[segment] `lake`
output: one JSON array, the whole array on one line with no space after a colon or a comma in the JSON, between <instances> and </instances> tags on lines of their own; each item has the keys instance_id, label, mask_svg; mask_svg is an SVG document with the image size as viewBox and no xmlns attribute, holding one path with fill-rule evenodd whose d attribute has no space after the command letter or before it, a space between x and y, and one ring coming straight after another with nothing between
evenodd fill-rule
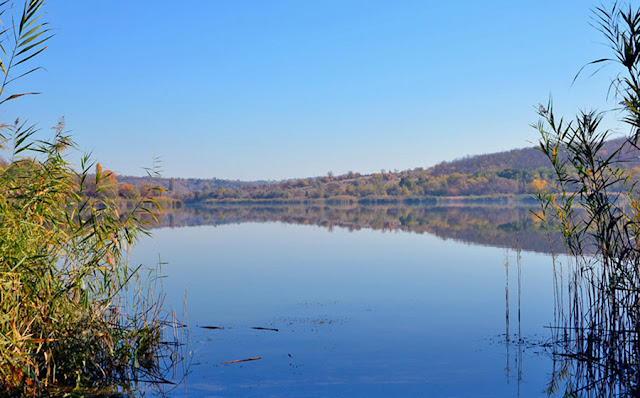
<instances>
[{"instance_id":1,"label":"lake","mask_svg":"<svg viewBox=\"0 0 640 398\"><path fill-rule=\"evenodd\" d=\"M464 206L446 207L397 206L362 208L225 206L214 209L188 209L162 217L162 227L153 230L153 237L143 239L132 254L134 263L163 263L165 301L181 315L185 293L190 355L188 374L171 396L342 397L400 396L457 397L545 397L554 367L549 328L554 322L553 271L549 245L527 207ZM225 362L260 357L251 361L223 364Z\"/></svg>"}]
</instances>

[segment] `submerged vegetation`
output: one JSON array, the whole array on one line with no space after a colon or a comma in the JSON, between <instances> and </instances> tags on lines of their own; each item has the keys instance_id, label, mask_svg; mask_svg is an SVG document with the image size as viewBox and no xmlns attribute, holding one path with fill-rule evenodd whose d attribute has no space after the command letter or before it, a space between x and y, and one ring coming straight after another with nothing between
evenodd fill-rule
<instances>
[{"instance_id":1,"label":"submerged vegetation","mask_svg":"<svg viewBox=\"0 0 640 398\"><path fill-rule=\"evenodd\" d=\"M127 259L129 248L146 230L139 215L148 213L156 201L148 195L139 197L133 209L122 215L110 195L94 194L110 190L109 175L100 171L90 176L93 166L86 157L76 171L66 159L66 152L75 147L60 121L51 140L36 140L37 128L17 120L13 124L1 126L0 137L3 151L10 159L0 167L0 395L54 395L68 393L80 395L87 391L125 391L136 381L164 382L164 371L176 358L166 335L169 316L163 311L160 292L154 289L154 275L147 279L139 277L140 267L130 268ZM2 33L0 70L2 70L1 103L32 93L5 94L7 88L15 79L32 73L39 68L20 70L45 49L44 43L50 38L44 17L42 0L31 0L20 9L7 2L0 3L2 17L11 7L11 23Z\"/></svg>"},{"instance_id":2,"label":"submerged vegetation","mask_svg":"<svg viewBox=\"0 0 640 398\"><path fill-rule=\"evenodd\" d=\"M637 195L637 185L620 157L629 147L637 152L640 135L640 9L614 4L610 9L596 8L594 19L614 51L614 58L594 61L592 65L611 63L622 67L622 71L613 79L611 87L621 105L622 121L630 127L629 137L613 151L604 149L611 133L600 126L602 115L595 112L581 112L573 122L557 118L551 105L539 109L541 120L537 127L541 133L540 149L551 163L555 176L552 188L539 194L542 205L542 217L548 226L556 228L563 234L569 256L567 264L556 264L556 323L553 329L556 365L548 393L558 392L560 384L566 386L565 396L597 397L636 396L640 393L640 199Z\"/></svg>"}]
</instances>

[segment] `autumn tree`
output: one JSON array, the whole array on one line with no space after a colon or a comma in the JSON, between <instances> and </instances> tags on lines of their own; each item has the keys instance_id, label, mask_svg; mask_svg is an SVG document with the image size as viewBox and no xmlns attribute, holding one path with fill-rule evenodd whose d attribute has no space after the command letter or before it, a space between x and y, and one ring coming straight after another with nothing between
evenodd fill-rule
<instances>
[{"instance_id":1,"label":"autumn tree","mask_svg":"<svg viewBox=\"0 0 640 398\"><path fill-rule=\"evenodd\" d=\"M96 195L104 197L114 198L118 196L118 182L115 173L109 170L104 171L100 163L96 163L95 170L95 175Z\"/></svg>"},{"instance_id":2,"label":"autumn tree","mask_svg":"<svg viewBox=\"0 0 640 398\"><path fill-rule=\"evenodd\" d=\"M119 186L119 190L118 192L119 196L125 199L134 200L139 198L140 197L140 193L136 187L130 184L122 184Z\"/></svg>"}]
</instances>

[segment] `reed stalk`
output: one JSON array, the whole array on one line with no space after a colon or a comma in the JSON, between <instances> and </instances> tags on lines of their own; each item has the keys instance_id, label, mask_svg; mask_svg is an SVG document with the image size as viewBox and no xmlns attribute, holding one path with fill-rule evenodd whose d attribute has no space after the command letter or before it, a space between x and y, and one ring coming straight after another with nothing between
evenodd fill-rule
<instances>
[{"instance_id":1,"label":"reed stalk","mask_svg":"<svg viewBox=\"0 0 640 398\"><path fill-rule=\"evenodd\" d=\"M64 119L57 125L52 140L36 140L37 127L18 121L0 126L0 150L10 158L0 163L0 396L45 396L107 392L127 392L143 383L167 383L166 372L179 358L178 346L170 333L171 316L163 310L157 275L152 272L145 279L141 266L129 266L128 251L140 237L148 233L142 218L144 214L153 216L158 203L149 195L142 196L129 212L122 214L114 201L99 192L109 189L106 175L89 173L93 166L87 156L75 167L66 160L67 152L74 149L74 144L64 129ZM43 0L27 0L21 8L6 1L0 3L0 18L11 13L0 33L0 103L37 93L31 92L8 93L12 82L41 69L26 66L46 48L45 44L51 36L43 15ZM87 191L89 185L97 189L97 195Z\"/></svg>"},{"instance_id":2,"label":"reed stalk","mask_svg":"<svg viewBox=\"0 0 640 398\"><path fill-rule=\"evenodd\" d=\"M603 6L594 10L594 21L613 49L613 57L594 61L590 65L612 64L621 68L621 72L614 77L611 87L621 105L622 121L630 127L630 133L623 145L613 151L604 151L603 147L612 133L600 127L603 115L594 111L582 112L571 122L555 116L552 104L539 107L540 122L536 126L541 136L539 148L548 158L555 172L555 180L538 197L542 206L541 218L548 227L562 231L568 255L560 263L554 254L555 323L552 327L554 370L548 391L553 396L564 384L564 397L635 397L640 393L638 380L640 359L638 340L640 329L640 205L634 184L630 183L631 172L624 167L625 160L637 155L640 126L640 69L640 9L615 4L606 10Z\"/></svg>"}]
</instances>

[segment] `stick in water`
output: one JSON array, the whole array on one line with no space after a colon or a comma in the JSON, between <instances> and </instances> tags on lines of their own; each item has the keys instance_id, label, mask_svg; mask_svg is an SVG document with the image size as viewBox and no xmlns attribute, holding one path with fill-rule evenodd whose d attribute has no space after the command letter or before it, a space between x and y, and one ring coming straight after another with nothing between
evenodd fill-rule
<instances>
[{"instance_id":1,"label":"stick in water","mask_svg":"<svg viewBox=\"0 0 640 398\"><path fill-rule=\"evenodd\" d=\"M252 361L261 359L261 357L255 357L251 358L237 360L229 361L221 363L222 365L229 364L237 363L241 362Z\"/></svg>"}]
</instances>

